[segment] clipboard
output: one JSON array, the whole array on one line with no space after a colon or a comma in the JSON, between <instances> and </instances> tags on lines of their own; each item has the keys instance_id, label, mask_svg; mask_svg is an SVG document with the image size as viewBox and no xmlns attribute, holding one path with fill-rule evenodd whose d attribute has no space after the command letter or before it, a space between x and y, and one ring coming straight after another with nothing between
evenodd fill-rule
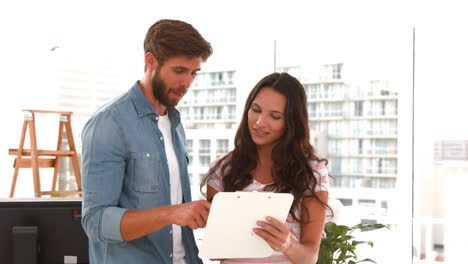
<instances>
[{"instance_id":1,"label":"clipboard","mask_svg":"<svg viewBox=\"0 0 468 264\"><path fill-rule=\"evenodd\" d=\"M267 257L273 254L273 249L260 237L253 232L253 228L260 228L256 223L259 219L265 221L267 216L273 217L285 223L293 200L293 195L286 193L258 192L219 192L214 196L208 218L203 241L202 241L199 253L199 258L212 259L241 258L258 258Z\"/></svg>"}]
</instances>

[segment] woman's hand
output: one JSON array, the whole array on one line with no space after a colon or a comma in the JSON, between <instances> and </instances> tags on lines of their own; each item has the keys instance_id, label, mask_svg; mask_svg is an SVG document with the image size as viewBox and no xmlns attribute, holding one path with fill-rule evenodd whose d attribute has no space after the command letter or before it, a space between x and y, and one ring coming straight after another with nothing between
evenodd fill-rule
<instances>
[{"instance_id":1,"label":"woman's hand","mask_svg":"<svg viewBox=\"0 0 468 264\"><path fill-rule=\"evenodd\" d=\"M255 233L266 241L272 249L279 252L283 252L290 248L293 242L293 240L290 235L290 231L287 225L283 223L272 217L266 217L267 222L263 221L257 221L257 225L262 228L253 228Z\"/></svg>"}]
</instances>

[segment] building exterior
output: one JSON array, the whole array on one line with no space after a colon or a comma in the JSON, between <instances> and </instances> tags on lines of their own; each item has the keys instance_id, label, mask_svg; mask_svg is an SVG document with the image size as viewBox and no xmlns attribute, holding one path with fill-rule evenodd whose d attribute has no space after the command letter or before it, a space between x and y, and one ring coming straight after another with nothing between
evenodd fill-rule
<instances>
[{"instance_id":1,"label":"building exterior","mask_svg":"<svg viewBox=\"0 0 468 264\"><path fill-rule=\"evenodd\" d=\"M235 70L229 70L227 71L221 71L203 72L199 73L195 82L188 91L183 100L177 107L181 114L186 129L229 129L234 127L235 123L237 100L237 89L234 83Z\"/></svg>"},{"instance_id":2,"label":"building exterior","mask_svg":"<svg viewBox=\"0 0 468 264\"><path fill-rule=\"evenodd\" d=\"M395 183L397 179L397 129L398 121L397 112L398 96L388 81L372 80L361 83L354 83L347 81L345 68L343 63L321 65L313 74L306 72L298 66L276 68L278 72L287 72L297 77L303 84L306 90L312 141L319 154L329 160L329 170L334 179L332 183L334 197L340 200L344 205L357 207L368 218L375 218L387 215L390 201L394 193ZM190 163L189 170L193 184L197 185L202 176L208 171L210 162L232 149L236 126L239 118L236 114L241 112L244 101L239 98L239 90L236 85L236 70L201 72L183 100L178 106L187 132L187 146Z\"/></svg>"},{"instance_id":3,"label":"building exterior","mask_svg":"<svg viewBox=\"0 0 468 264\"><path fill-rule=\"evenodd\" d=\"M309 120L313 141L319 155L327 158L329 162L328 168L334 179L331 182L333 196L341 201L346 206L352 206L360 210L360 214L372 219L377 218L382 222L381 218L387 215L390 201L394 193L395 184L397 179L397 158L398 96L389 81L379 80L351 81L351 77L343 63L322 64L314 75L301 76L300 79L306 90L308 106ZM298 67L280 68L279 70L299 74L305 74Z\"/></svg>"},{"instance_id":4,"label":"building exterior","mask_svg":"<svg viewBox=\"0 0 468 264\"><path fill-rule=\"evenodd\" d=\"M210 164L218 158L232 149L234 136L236 127L236 112L239 104L238 99L238 90L236 86L235 79L236 71L232 70L225 70L221 71L207 71L199 73L196 80L193 84L177 107L181 114L182 121L186 130L186 144L189 160L189 174L193 188L192 193L193 199L200 199L199 183L204 175L209 169Z\"/></svg>"}]
</instances>

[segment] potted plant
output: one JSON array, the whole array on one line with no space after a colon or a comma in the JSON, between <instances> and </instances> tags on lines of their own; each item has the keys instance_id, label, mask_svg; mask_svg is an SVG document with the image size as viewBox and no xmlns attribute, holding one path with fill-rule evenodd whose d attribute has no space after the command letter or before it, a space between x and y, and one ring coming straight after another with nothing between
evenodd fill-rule
<instances>
[{"instance_id":1,"label":"potted plant","mask_svg":"<svg viewBox=\"0 0 468 264\"><path fill-rule=\"evenodd\" d=\"M319 255L318 264L353 264L363 262L368 262L377 263L369 258L359 260L355 252L356 246L363 244L367 244L373 248L373 241L357 241L352 235L353 231L358 230L373 230L383 228L388 228L388 226L381 224L359 224L351 227L344 225L338 225L330 220L325 226L321 241Z\"/></svg>"}]
</instances>

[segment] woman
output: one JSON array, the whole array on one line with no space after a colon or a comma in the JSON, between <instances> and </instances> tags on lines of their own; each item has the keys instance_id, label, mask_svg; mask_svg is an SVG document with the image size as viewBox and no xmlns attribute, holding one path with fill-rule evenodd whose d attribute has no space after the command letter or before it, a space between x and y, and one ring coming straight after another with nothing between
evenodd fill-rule
<instances>
[{"instance_id":1,"label":"woman","mask_svg":"<svg viewBox=\"0 0 468 264\"><path fill-rule=\"evenodd\" d=\"M272 256L261 259L225 259L221 263L316 263L326 214L328 195L328 172L326 167L327 161L318 157L310 143L306 95L303 87L297 79L286 73L274 73L263 78L253 89L248 96L241 122L235 137L235 149L217 161L216 161L202 181L201 186L207 185L207 199L211 200L217 192L250 191L269 191L294 194L294 200L286 224L270 217L257 221L258 227L254 229L255 233L266 241L275 252Z\"/></svg>"}]
</instances>

